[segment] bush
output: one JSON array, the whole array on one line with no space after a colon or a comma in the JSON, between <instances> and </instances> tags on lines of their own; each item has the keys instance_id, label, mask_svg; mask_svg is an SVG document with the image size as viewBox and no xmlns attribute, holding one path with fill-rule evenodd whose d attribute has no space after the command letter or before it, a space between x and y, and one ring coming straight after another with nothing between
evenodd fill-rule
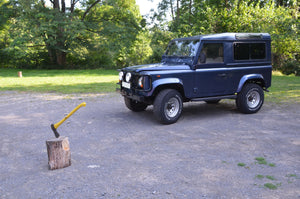
<instances>
[{"instance_id":1,"label":"bush","mask_svg":"<svg viewBox=\"0 0 300 199\"><path fill-rule=\"evenodd\" d=\"M296 76L300 76L300 62L297 60L289 60L284 63L283 64L282 69L281 67L281 72L286 75L295 74Z\"/></svg>"}]
</instances>

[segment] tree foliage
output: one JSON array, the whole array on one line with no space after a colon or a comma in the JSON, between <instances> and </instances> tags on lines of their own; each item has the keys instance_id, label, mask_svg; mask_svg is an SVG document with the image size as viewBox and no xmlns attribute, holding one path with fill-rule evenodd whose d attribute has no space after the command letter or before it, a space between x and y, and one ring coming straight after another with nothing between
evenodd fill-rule
<instances>
[{"instance_id":1,"label":"tree foliage","mask_svg":"<svg viewBox=\"0 0 300 199\"><path fill-rule=\"evenodd\" d=\"M139 9L134 0L0 0L0 52L1 66L41 68L118 68L131 65L155 62L159 62L169 41L176 37L225 32L267 32L271 34L272 38L273 66L283 72L300 74L299 63L300 42L299 37L299 10L300 3L296 0L161 0L156 11L149 16L154 21L146 26L146 21L140 14Z\"/></svg>"},{"instance_id":2,"label":"tree foliage","mask_svg":"<svg viewBox=\"0 0 300 199\"><path fill-rule=\"evenodd\" d=\"M7 3L10 7L1 5L1 11L8 13L16 13L6 18L1 19L1 24L10 24L6 29L1 25L1 31L8 30L11 41L8 45L1 48L1 52L6 52L16 59L10 61L10 63L19 67L37 67L45 65L58 68L71 67L77 67L74 65L98 65L98 67L103 67L103 65L124 65L123 60L119 60L119 55L125 52L126 56L134 46L137 40L137 36L141 30L140 22L142 18L136 5L134 0L70 0L70 3L63 0L51 0L47 3L43 0L11 0Z\"/></svg>"},{"instance_id":3,"label":"tree foliage","mask_svg":"<svg viewBox=\"0 0 300 199\"><path fill-rule=\"evenodd\" d=\"M267 32L271 34L272 40L273 64L276 69L282 70L287 66L283 63L287 62L296 64L295 71L300 72L299 65L300 42L299 37L299 2L292 0L279 0L275 1L267 0L257 0L253 1L247 0L199 0L162 0L159 6L158 13L155 14L156 19L164 22L169 14L172 17L168 25L170 31L180 36L188 36L202 34L206 34L226 32Z\"/></svg>"}]
</instances>

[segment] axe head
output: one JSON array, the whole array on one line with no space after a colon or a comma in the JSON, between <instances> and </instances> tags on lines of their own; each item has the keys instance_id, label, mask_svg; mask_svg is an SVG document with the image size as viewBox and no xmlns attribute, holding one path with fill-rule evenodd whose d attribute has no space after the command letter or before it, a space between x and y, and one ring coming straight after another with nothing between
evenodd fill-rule
<instances>
[{"instance_id":1,"label":"axe head","mask_svg":"<svg viewBox=\"0 0 300 199\"><path fill-rule=\"evenodd\" d=\"M51 129L52 129L54 133L56 138L58 138L60 136L58 132L57 131L57 130L54 126L54 124L51 124Z\"/></svg>"}]
</instances>

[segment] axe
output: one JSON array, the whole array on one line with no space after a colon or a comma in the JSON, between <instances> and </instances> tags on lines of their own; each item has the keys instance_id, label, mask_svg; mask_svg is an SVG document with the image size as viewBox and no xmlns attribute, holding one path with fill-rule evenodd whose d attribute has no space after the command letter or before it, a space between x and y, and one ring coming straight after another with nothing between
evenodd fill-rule
<instances>
[{"instance_id":1,"label":"axe","mask_svg":"<svg viewBox=\"0 0 300 199\"><path fill-rule=\"evenodd\" d=\"M80 108L80 107L85 106L86 106L86 103L84 102L80 104L74 109L65 117L60 121L59 122L55 124L51 124L51 129L52 129L54 133L56 138L58 138L60 136L58 132L57 133L57 128L66 120Z\"/></svg>"}]
</instances>

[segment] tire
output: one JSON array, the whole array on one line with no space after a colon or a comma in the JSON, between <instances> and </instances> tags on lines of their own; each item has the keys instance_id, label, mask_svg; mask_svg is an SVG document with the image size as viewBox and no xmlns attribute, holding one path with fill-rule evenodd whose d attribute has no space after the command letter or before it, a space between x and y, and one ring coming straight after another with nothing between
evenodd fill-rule
<instances>
[{"instance_id":1,"label":"tire","mask_svg":"<svg viewBox=\"0 0 300 199\"><path fill-rule=\"evenodd\" d=\"M259 111L263 104L264 100L264 93L262 89L259 85L252 83L251 83L244 85L244 86L241 91L237 96L236 103L238 110L243 113L250 114L255 113L258 111Z\"/></svg>"},{"instance_id":2,"label":"tire","mask_svg":"<svg viewBox=\"0 0 300 199\"><path fill-rule=\"evenodd\" d=\"M219 100L209 100L204 102L208 103L206 104L217 104L221 101Z\"/></svg>"},{"instance_id":3,"label":"tire","mask_svg":"<svg viewBox=\"0 0 300 199\"><path fill-rule=\"evenodd\" d=\"M139 102L126 97L124 97L125 104L127 108L131 110L131 111L138 112L144 111L147 107L148 105L142 102Z\"/></svg>"},{"instance_id":4,"label":"tire","mask_svg":"<svg viewBox=\"0 0 300 199\"><path fill-rule=\"evenodd\" d=\"M165 89L167 90L162 90L156 97L154 101L154 106L153 110L155 116L158 121L164 124L170 124L174 123L178 120L181 115L182 111L183 103L181 94L177 91L173 89Z\"/></svg>"}]
</instances>

